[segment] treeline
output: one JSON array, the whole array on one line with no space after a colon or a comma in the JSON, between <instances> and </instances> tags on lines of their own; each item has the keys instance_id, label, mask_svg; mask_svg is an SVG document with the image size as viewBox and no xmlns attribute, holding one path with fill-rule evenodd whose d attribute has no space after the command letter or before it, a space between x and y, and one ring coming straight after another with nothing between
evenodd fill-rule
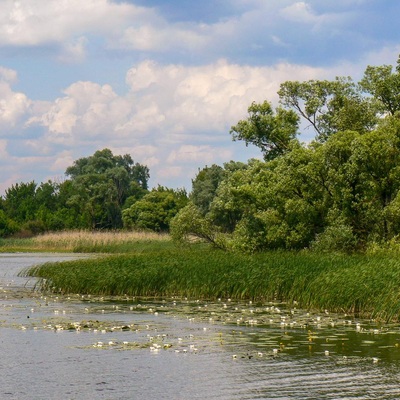
<instances>
[{"instance_id":1,"label":"treeline","mask_svg":"<svg viewBox=\"0 0 400 400\"><path fill-rule=\"evenodd\" d=\"M38 186L34 182L12 186L0 201L0 235L5 236L25 228L34 233L46 230L75 229L145 229L157 231L170 231L173 238L181 242L201 239L221 248L252 252L274 249L303 249L353 251L400 244L400 57L395 69L389 65L367 67L361 81L339 77L332 81L322 80L284 82L279 89L280 106L274 109L268 101L250 104L247 119L239 121L231 130L232 138L259 147L264 159L244 163L229 161L222 166L214 165L201 169L192 181L192 193L160 187L148 191L148 167L133 162L129 155L115 156L107 149L97 152L92 156L75 161L66 171L68 179L61 183L48 182ZM306 145L296 138L304 124L315 132L315 139Z\"/></svg>"},{"instance_id":2,"label":"treeline","mask_svg":"<svg viewBox=\"0 0 400 400\"><path fill-rule=\"evenodd\" d=\"M263 154L264 160L252 160L245 164L227 164L223 167L214 165L201 171L194 180L191 201L172 221L172 235L178 240L192 240L196 237L206 240L219 247L236 249L251 252L272 249L294 249L313 248L320 251L367 249L400 244L400 57L396 69L391 66L367 67L361 82L354 82L349 78L337 78L333 81L284 82L278 92L281 106L274 110L269 102L250 105L248 118L239 122L231 130L234 139L258 146ZM300 143L297 137L300 124L305 122L316 132L315 140L308 144Z\"/></svg>"},{"instance_id":3,"label":"treeline","mask_svg":"<svg viewBox=\"0 0 400 400\"><path fill-rule=\"evenodd\" d=\"M5 237L14 235L27 236L48 231L56 231L68 229L88 229L92 230L131 228L164 231L168 229L170 220L187 202L186 190L174 190L160 186L150 191L148 190L149 170L146 166L134 162L130 155L116 156L108 149L95 152L92 156L76 160L66 171L67 179L62 182L49 181L39 185L33 181L26 183L17 183L6 190L5 195L0 198L0 236Z\"/></svg>"}]
</instances>

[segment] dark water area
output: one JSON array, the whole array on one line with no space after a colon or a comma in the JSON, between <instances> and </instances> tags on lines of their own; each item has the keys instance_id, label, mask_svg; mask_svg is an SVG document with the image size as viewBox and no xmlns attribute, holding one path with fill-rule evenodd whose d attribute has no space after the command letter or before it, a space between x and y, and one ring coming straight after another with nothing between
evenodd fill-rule
<instances>
[{"instance_id":1,"label":"dark water area","mask_svg":"<svg viewBox=\"0 0 400 400\"><path fill-rule=\"evenodd\" d=\"M76 258L75 255L21 254L0 254L0 399L144 399L149 400L228 399L400 399L400 326L355 319L351 316L332 314L327 309L314 314L300 309L289 309L283 304L257 304L236 302L224 299L214 303L193 299L141 299L127 298L111 299L77 295L72 296L43 295L33 291L35 280L16 276L25 267L45 262Z\"/></svg>"}]
</instances>

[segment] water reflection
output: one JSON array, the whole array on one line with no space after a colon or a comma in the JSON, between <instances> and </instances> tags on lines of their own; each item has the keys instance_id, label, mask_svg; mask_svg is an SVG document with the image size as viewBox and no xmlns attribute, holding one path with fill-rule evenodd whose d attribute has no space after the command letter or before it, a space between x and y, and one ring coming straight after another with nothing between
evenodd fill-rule
<instances>
[{"instance_id":1,"label":"water reflection","mask_svg":"<svg viewBox=\"0 0 400 400\"><path fill-rule=\"evenodd\" d=\"M32 280L26 288L26 280L15 276L20 270L32 264L64 258L58 255L0 255L0 335L1 349L0 398L17 399L190 399L400 399L399 383L400 333L397 325L383 326L370 321L356 320L348 316L332 315L324 311L320 315L308 314L305 310L287 309L284 305L237 303L226 299L213 303L181 299L112 299L83 296L44 296L31 290Z\"/></svg>"}]
</instances>

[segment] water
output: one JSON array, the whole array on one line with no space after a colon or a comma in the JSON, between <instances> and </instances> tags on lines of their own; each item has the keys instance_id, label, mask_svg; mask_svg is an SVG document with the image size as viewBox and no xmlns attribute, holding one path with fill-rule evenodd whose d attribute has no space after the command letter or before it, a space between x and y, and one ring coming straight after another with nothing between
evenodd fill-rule
<instances>
[{"instance_id":1,"label":"water","mask_svg":"<svg viewBox=\"0 0 400 400\"><path fill-rule=\"evenodd\" d=\"M286 308L282 305L238 303L224 299L215 303L207 303L193 299L106 299L83 296L43 296L32 291L34 280L16 277L19 271L30 265L70 258L77 255L17 254L1 254L0 260L0 399L144 399L148 400L225 399L400 399L400 329L398 325L382 326L376 323L323 312L317 315L308 315L306 311Z\"/></svg>"}]
</instances>

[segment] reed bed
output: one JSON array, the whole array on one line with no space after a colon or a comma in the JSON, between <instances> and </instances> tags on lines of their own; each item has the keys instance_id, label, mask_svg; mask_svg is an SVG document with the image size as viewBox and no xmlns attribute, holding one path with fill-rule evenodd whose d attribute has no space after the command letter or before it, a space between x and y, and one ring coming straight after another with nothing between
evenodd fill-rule
<instances>
[{"instance_id":1,"label":"reed bed","mask_svg":"<svg viewBox=\"0 0 400 400\"><path fill-rule=\"evenodd\" d=\"M81 230L79 231L67 231L43 234L29 239L3 239L0 243L0 249L4 250L43 251L51 251L101 253L127 253L137 250L138 245L145 247L151 244L151 248L168 245L171 241L170 236L166 234L160 234L152 232L120 231L89 231Z\"/></svg>"},{"instance_id":2,"label":"reed bed","mask_svg":"<svg viewBox=\"0 0 400 400\"><path fill-rule=\"evenodd\" d=\"M195 247L190 249L164 249L153 252L131 254L48 264L25 271L24 275L40 277L39 286L41 290L55 292L118 296L174 296L214 300L218 298L260 301L284 301L302 308L359 314L360 316L395 322L400 319L400 260L390 255L358 255L318 254L307 252L273 252L254 255L233 254L202 247Z\"/></svg>"}]
</instances>

